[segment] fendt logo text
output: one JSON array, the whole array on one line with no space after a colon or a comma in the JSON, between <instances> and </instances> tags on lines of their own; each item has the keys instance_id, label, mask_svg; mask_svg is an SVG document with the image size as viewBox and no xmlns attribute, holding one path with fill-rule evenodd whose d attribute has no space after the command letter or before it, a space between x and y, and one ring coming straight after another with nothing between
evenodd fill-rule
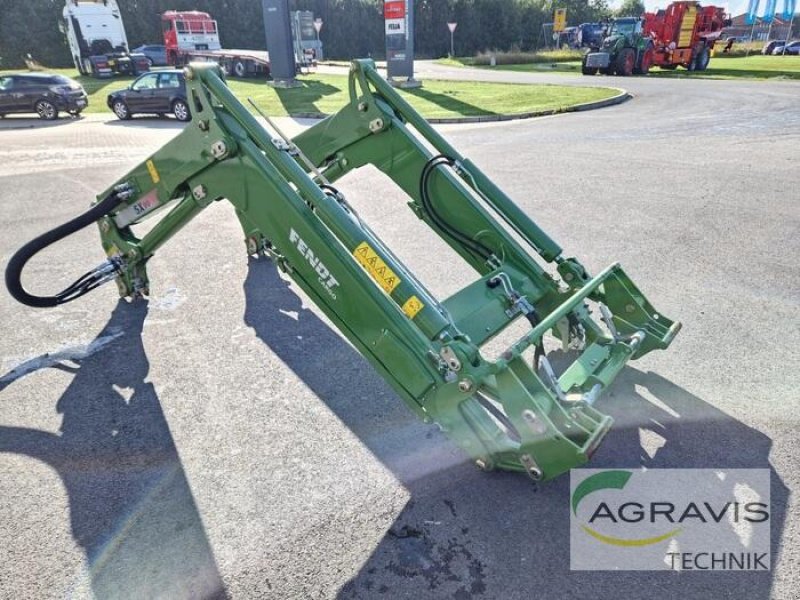
<instances>
[{"instance_id":1,"label":"fendt logo text","mask_svg":"<svg viewBox=\"0 0 800 600\"><path fill-rule=\"evenodd\" d=\"M314 252L298 234L294 229L290 229L289 239L295 246L309 264L315 271L319 278L318 281L325 291L335 300L337 297L334 288L338 287L339 283L331 273L324 263L318 258Z\"/></svg>"}]
</instances>

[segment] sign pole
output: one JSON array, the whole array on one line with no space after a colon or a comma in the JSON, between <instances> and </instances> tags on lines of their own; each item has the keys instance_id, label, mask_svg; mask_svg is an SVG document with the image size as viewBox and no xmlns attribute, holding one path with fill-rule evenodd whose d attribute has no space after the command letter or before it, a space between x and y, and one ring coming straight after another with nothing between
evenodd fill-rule
<instances>
[{"instance_id":1,"label":"sign pole","mask_svg":"<svg viewBox=\"0 0 800 600\"><path fill-rule=\"evenodd\" d=\"M793 27L795 16L796 13L793 13L790 22L789 28L786 37L786 44L784 44L782 51L782 55L785 56L786 47L787 47L791 38L791 35Z\"/></svg>"},{"instance_id":2,"label":"sign pole","mask_svg":"<svg viewBox=\"0 0 800 600\"><path fill-rule=\"evenodd\" d=\"M457 22L448 22L447 25L450 32L450 58L454 58L454 32L457 26Z\"/></svg>"},{"instance_id":3,"label":"sign pole","mask_svg":"<svg viewBox=\"0 0 800 600\"><path fill-rule=\"evenodd\" d=\"M316 18L313 23L314 27L316 31L316 37L318 52L317 60L323 60L322 46L320 39L320 32L323 26L323 22L321 18Z\"/></svg>"}]
</instances>

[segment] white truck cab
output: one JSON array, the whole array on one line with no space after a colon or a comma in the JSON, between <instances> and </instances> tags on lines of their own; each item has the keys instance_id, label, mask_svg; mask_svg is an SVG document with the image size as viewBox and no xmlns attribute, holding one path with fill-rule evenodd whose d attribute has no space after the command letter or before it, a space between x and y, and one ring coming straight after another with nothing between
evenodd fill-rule
<instances>
[{"instance_id":1,"label":"white truck cab","mask_svg":"<svg viewBox=\"0 0 800 600\"><path fill-rule=\"evenodd\" d=\"M128 43L120 11L116 0L66 0L63 12L63 23L74 64L82 75L110 76L114 73L135 74L149 69L146 57L137 55L130 55Z\"/></svg>"}]
</instances>

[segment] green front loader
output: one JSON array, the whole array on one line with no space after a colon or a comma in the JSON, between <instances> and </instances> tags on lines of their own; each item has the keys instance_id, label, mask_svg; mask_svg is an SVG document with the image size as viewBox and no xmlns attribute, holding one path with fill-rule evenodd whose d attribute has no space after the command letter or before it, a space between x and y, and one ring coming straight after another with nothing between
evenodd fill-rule
<instances>
[{"instance_id":1,"label":"green front loader","mask_svg":"<svg viewBox=\"0 0 800 600\"><path fill-rule=\"evenodd\" d=\"M186 68L187 91L194 118L184 131L104 192L87 213L25 245L9 262L5 281L14 298L34 307L54 306L77 298L105 282L115 280L123 297L135 298L150 293L147 264L182 227L215 201L231 202L241 223L248 253L270 259L303 289L317 306L354 345L423 421L437 424L481 468L523 471L536 480L547 480L587 462L613 422L596 408L597 399L629 361L669 345L681 327L655 309L617 263L592 275L553 240L468 158L464 157L411 108L377 72L371 60L353 61L349 79L349 102L343 109L290 140L268 121L265 126L235 99L215 65L197 63ZM448 298L436 298L373 232L335 185L338 179L369 164L379 169L407 194L408 209L447 243L474 271L474 281ZM19 283L23 266L36 252L92 222L98 225L107 260L56 296L33 296ZM526 324L523 332L495 358L487 357L482 347L515 322ZM543 345L546 337L574 355L571 364L557 373ZM137 225L150 218L155 224L139 238Z\"/></svg>"}]
</instances>

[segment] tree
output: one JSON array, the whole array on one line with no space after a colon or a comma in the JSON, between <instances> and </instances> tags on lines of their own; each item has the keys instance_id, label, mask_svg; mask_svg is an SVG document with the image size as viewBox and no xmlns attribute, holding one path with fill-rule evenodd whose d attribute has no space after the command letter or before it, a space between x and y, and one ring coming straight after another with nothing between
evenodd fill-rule
<instances>
[{"instance_id":1,"label":"tree","mask_svg":"<svg viewBox=\"0 0 800 600\"><path fill-rule=\"evenodd\" d=\"M415 48L417 58L433 58L446 55L449 48L448 20L458 22L458 28L455 39L457 55L467 56L489 50L534 50L539 42L543 23L553 22L553 8L566 8L569 25L598 21L610 15L608 0L415 0ZM228 48L264 49L266 45L261 2L257 0L118 0L130 47L159 43L162 38L160 16L166 9L208 11L218 21L222 46ZM31 53L36 60L49 67L69 66L72 62L64 34L58 29L65 0L0 0L0 53L3 68L23 67L25 54ZM338 59L349 59L371 56L381 59L385 53L383 14L383 0L290 0L291 10L310 10L325 23L321 38L325 46L325 57ZM641 14L644 9L640 0L624 0L622 12L629 16Z\"/></svg>"},{"instance_id":2,"label":"tree","mask_svg":"<svg viewBox=\"0 0 800 600\"><path fill-rule=\"evenodd\" d=\"M620 17L638 17L645 13L646 9L643 0L624 0L619 9L615 12L615 16Z\"/></svg>"}]
</instances>

